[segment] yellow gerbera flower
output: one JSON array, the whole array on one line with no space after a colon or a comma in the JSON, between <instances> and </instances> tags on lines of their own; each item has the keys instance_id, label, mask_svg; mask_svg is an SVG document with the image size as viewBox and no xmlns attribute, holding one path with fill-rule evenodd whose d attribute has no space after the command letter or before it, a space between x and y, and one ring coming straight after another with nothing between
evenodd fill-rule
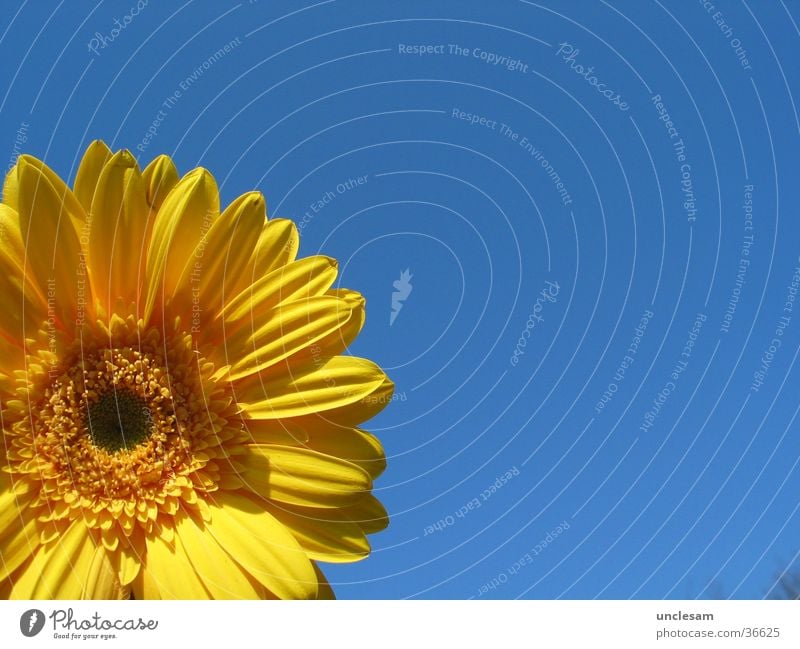
<instances>
[{"instance_id":1,"label":"yellow gerbera flower","mask_svg":"<svg viewBox=\"0 0 800 649\"><path fill-rule=\"evenodd\" d=\"M290 220L268 219L262 194L245 193L221 212L215 179L205 169L195 169L180 179L170 158L161 155L141 172L129 151L113 153L99 140L87 149L72 190L40 160L23 155L6 178L0 210L0 400L3 432L0 453L0 592L2 598L319 598L333 595L316 562L352 562L370 554L366 534L382 530L388 522L385 510L371 494L372 481L386 465L379 440L356 427L388 403L394 386L376 364L342 354L364 323L364 299L353 291L331 288L337 273L336 261L321 255L297 260L298 234Z\"/></svg>"}]
</instances>

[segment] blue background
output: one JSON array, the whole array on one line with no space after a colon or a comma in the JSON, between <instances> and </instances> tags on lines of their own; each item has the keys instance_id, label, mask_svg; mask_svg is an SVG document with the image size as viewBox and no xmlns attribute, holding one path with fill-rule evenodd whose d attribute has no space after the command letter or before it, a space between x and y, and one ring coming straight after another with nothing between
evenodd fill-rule
<instances>
[{"instance_id":1,"label":"blue background","mask_svg":"<svg viewBox=\"0 0 800 649\"><path fill-rule=\"evenodd\" d=\"M368 323L352 352L378 361L396 382L398 398L368 426L384 442L390 464L375 488L393 518L366 562L326 568L341 598L763 598L800 550L799 305L795 305L761 387L750 388L780 320L799 255L800 5L797 1L697 1L500 2L154 2L112 32L137 3L111 3L7 2L0 20L0 153L5 168L21 151L35 154L71 180L86 144L97 137L133 151L143 165L161 152L172 155L183 172L202 164L217 176L225 202L254 187L266 193L269 213L302 222L302 254L324 253L341 259L341 284L366 294ZM706 317L686 366L649 428L640 428L678 361L698 313ZM393 282L408 267L413 289L390 327ZM645 310L653 314L623 380L614 379ZM627 103L623 111L579 73L578 64ZM680 137L671 139L651 98L659 94ZM736 284L745 235L754 235L741 290ZM400 45L444 45L443 54L402 54ZM753 185L752 231L745 230L744 185ZM521 60L513 71L480 58L482 52ZM535 303L547 280L560 286L554 301ZM454 117L454 109L487 118L494 128ZM739 294L728 332L721 325L735 289ZM686 179L673 146L677 138L685 144ZM695 203L687 209L681 180L690 181ZM551 174L557 173L572 202L562 200ZM603 409L595 407L611 383L616 390ZM552 169L521 145L526 137ZM576 52L570 61L558 52L564 42ZM367 181L351 189L339 185L361 176ZM746 50L748 70L736 55ZM227 43L230 53L211 59Z\"/></svg>"}]
</instances>

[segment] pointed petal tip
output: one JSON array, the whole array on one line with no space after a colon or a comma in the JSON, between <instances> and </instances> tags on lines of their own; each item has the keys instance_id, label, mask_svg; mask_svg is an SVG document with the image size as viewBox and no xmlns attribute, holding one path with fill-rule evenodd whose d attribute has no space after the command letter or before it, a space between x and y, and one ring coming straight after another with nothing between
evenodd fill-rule
<instances>
[{"instance_id":1,"label":"pointed petal tip","mask_svg":"<svg viewBox=\"0 0 800 649\"><path fill-rule=\"evenodd\" d=\"M210 171L202 167L198 167L185 174L180 180L178 185L190 190L199 190L214 195L218 194L217 184L214 176Z\"/></svg>"},{"instance_id":2,"label":"pointed petal tip","mask_svg":"<svg viewBox=\"0 0 800 649\"><path fill-rule=\"evenodd\" d=\"M171 158L171 157L165 154L159 154L149 163L148 167L167 167L176 168L174 163Z\"/></svg>"},{"instance_id":3,"label":"pointed petal tip","mask_svg":"<svg viewBox=\"0 0 800 649\"><path fill-rule=\"evenodd\" d=\"M257 190L253 190L245 194L246 198L246 202L254 207L262 207L266 210L266 199L263 193Z\"/></svg>"},{"instance_id":4,"label":"pointed petal tip","mask_svg":"<svg viewBox=\"0 0 800 649\"><path fill-rule=\"evenodd\" d=\"M34 165L37 160L35 157L29 154L22 154L18 156L14 169L15 167L18 173L24 168L29 166ZM13 172L13 167L11 171Z\"/></svg>"},{"instance_id":5,"label":"pointed petal tip","mask_svg":"<svg viewBox=\"0 0 800 649\"><path fill-rule=\"evenodd\" d=\"M243 194L231 204L237 204L237 211L246 213L263 215L264 220L266 220L266 200L264 195L259 191L251 191Z\"/></svg>"},{"instance_id":6,"label":"pointed petal tip","mask_svg":"<svg viewBox=\"0 0 800 649\"><path fill-rule=\"evenodd\" d=\"M283 217L276 217L270 220L270 224L274 224L279 225L286 228L295 228L296 230L296 225L293 220Z\"/></svg>"},{"instance_id":7,"label":"pointed petal tip","mask_svg":"<svg viewBox=\"0 0 800 649\"><path fill-rule=\"evenodd\" d=\"M108 163L116 166L120 166L130 168L139 167L136 159L128 149L121 149L112 155Z\"/></svg>"},{"instance_id":8,"label":"pointed petal tip","mask_svg":"<svg viewBox=\"0 0 800 649\"><path fill-rule=\"evenodd\" d=\"M209 178L213 179L213 176L209 170L203 167L196 167L185 174L184 179L194 179Z\"/></svg>"}]
</instances>

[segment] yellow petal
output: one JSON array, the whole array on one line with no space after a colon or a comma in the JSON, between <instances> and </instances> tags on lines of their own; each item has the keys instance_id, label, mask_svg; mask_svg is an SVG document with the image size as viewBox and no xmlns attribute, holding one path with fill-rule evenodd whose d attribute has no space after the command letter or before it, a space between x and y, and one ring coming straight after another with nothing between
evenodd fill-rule
<instances>
[{"instance_id":1,"label":"yellow petal","mask_svg":"<svg viewBox=\"0 0 800 649\"><path fill-rule=\"evenodd\" d=\"M344 303L340 308L346 308L350 313L350 317L343 323L341 327L288 357L280 363L271 368L270 372L298 375L304 373L313 367L319 368L334 357L344 352L355 339L363 327L365 319L365 300L362 295L354 291L338 289L326 291L325 296L335 297Z\"/></svg>"},{"instance_id":2,"label":"yellow petal","mask_svg":"<svg viewBox=\"0 0 800 649\"><path fill-rule=\"evenodd\" d=\"M144 170L142 174L146 188L146 194L148 202L154 211L158 211L167 196L174 186L178 183L179 179L178 171L170 158L165 155L160 155L151 162Z\"/></svg>"},{"instance_id":3,"label":"yellow petal","mask_svg":"<svg viewBox=\"0 0 800 649\"><path fill-rule=\"evenodd\" d=\"M310 433L306 446L316 451L341 458L359 466L363 469L374 479L382 473L386 466L386 459L384 450L378 439L369 433L355 428L342 428L338 429L317 429Z\"/></svg>"},{"instance_id":4,"label":"yellow petal","mask_svg":"<svg viewBox=\"0 0 800 649\"><path fill-rule=\"evenodd\" d=\"M299 236L297 228L292 221L285 219L273 219L264 228L256 248L255 263L257 273L256 277L263 275L295 260L299 247Z\"/></svg>"},{"instance_id":5,"label":"yellow petal","mask_svg":"<svg viewBox=\"0 0 800 649\"><path fill-rule=\"evenodd\" d=\"M0 293L5 301L5 308L0 310L0 333L5 334L5 339L18 347L13 353L14 360L18 361L22 343L26 338L34 337L46 318L45 298L39 293L39 288L29 280L23 269L24 261L24 252L17 213L5 204L0 204ZM0 356L4 362L3 368L20 367L19 363L14 361L2 350Z\"/></svg>"},{"instance_id":6,"label":"yellow petal","mask_svg":"<svg viewBox=\"0 0 800 649\"><path fill-rule=\"evenodd\" d=\"M19 502L9 501L8 497L4 497L0 514L4 515L3 526L0 530L0 582L6 579L20 566L36 552L40 544L40 536L36 520L30 516L26 519L21 518L21 512L17 510L21 506ZM16 516L7 516L7 510L14 512ZM28 505L24 503L23 507Z\"/></svg>"},{"instance_id":7,"label":"yellow petal","mask_svg":"<svg viewBox=\"0 0 800 649\"><path fill-rule=\"evenodd\" d=\"M313 345L322 338L340 329L353 313L350 305L344 301L329 297L316 297L278 306L265 316L266 323L253 333L249 333L246 329L230 337L222 348L217 349L210 357L220 365L228 365L227 353L233 355L238 359L232 365L228 380L235 381L273 365L307 347ZM241 390L243 394L252 393L245 385Z\"/></svg>"},{"instance_id":8,"label":"yellow petal","mask_svg":"<svg viewBox=\"0 0 800 649\"><path fill-rule=\"evenodd\" d=\"M292 424L285 424L279 420L265 420L243 419L242 424L250 436L250 442L258 444L288 445L290 446L301 445L308 441L309 437L307 430L299 426Z\"/></svg>"},{"instance_id":9,"label":"yellow petal","mask_svg":"<svg viewBox=\"0 0 800 649\"><path fill-rule=\"evenodd\" d=\"M176 531L186 552L198 575L214 599L260 599L263 595L263 589L255 587L229 555L222 549L214 538L203 529L189 516L182 516L177 523Z\"/></svg>"},{"instance_id":10,"label":"yellow petal","mask_svg":"<svg viewBox=\"0 0 800 649\"><path fill-rule=\"evenodd\" d=\"M172 547L159 537L152 537L147 540L146 566L142 576L144 588L144 597L150 599L156 589L161 599L209 599L210 595L189 559L183 546L178 538L174 537ZM134 593L138 590L135 586Z\"/></svg>"},{"instance_id":11,"label":"yellow petal","mask_svg":"<svg viewBox=\"0 0 800 649\"><path fill-rule=\"evenodd\" d=\"M54 310L64 324L88 317L86 313L91 307L91 288L85 261L78 238L78 234L71 223L79 218L70 209L71 202L60 195L48 178L38 167L22 160L18 163L19 171L19 209L20 231L29 253L26 257L26 266L41 294L46 294L50 285L54 288L56 296ZM74 205L79 204L73 197ZM79 208L82 215L84 208Z\"/></svg>"},{"instance_id":12,"label":"yellow petal","mask_svg":"<svg viewBox=\"0 0 800 649\"><path fill-rule=\"evenodd\" d=\"M208 531L236 562L265 587L281 599L315 599L317 594L317 578L310 560L289 531L271 515L247 497L231 492L222 492L210 507L212 516Z\"/></svg>"},{"instance_id":13,"label":"yellow petal","mask_svg":"<svg viewBox=\"0 0 800 649\"><path fill-rule=\"evenodd\" d=\"M105 143L100 140L95 140L88 147L83 157L78 169L74 186L74 194L86 212L89 213L99 177L104 166L112 158L112 152Z\"/></svg>"},{"instance_id":14,"label":"yellow petal","mask_svg":"<svg viewBox=\"0 0 800 649\"><path fill-rule=\"evenodd\" d=\"M305 448L342 459L359 466L367 472L373 480L381 474L387 465L384 449L378 439L370 433L356 428L323 426L318 423L311 429L303 428L291 420L244 420L244 424L252 436L251 442L255 444L269 444Z\"/></svg>"},{"instance_id":15,"label":"yellow petal","mask_svg":"<svg viewBox=\"0 0 800 649\"><path fill-rule=\"evenodd\" d=\"M111 313L118 299L122 300L125 306L138 299L139 278L144 274L143 263L146 251L145 234L149 212L145 194L145 187L136 161L130 152L124 150L115 154L102 170L96 184L96 189L91 206L90 263L96 283L96 292L107 313Z\"/></svg>"},{"instance_id":16,"label":"yellow petal","mask_svg":"<svg viewBox=\"0 0 800 649\"><path fill-rule=\"evenodd\" d=\"M0 473L0 539L4 537L9 530L19 528L23 521L22 515L24 510L28 504L29 497L21 497L17 495L11 487L9 475L4 473Z\"/></svg>"},{"instance_id":17,"label":"yellow petal","mask_svg":"<svg viewBox=\"0 0 800 649\"><path fill-rule=\"evenodd\" d=\"M94 558L96 546L83 521L75 520L64 533L45 546L40 546L33 556L31 563L15 576L15 582L11 592L11 599L80 599L85 591Z\"/></svg>"},{"instance_id":18,"label":"yellow petal","mask_svg":"<svg viewBox=\"0 0 800 649\"><path fill-rule=\"evenodd\" d=\"M357 401L315 413L310 413L281 421L287 425L291 423L312 430L321 426L337 430L355 427L377 415L391 400L395 385L386 377L379 387ZM256 418L265 416L255 408L251 416ZM272 416L267 412L266 417Z\"/></svg>"},{"instance_id":19,"label":"yellow petal","mask_svg":"<svg viewBox=\"0 0 800 649\"><path fill-rule=\"evenodd\" d=\"M219 198L215 181L207 170L199 168L186 175L168 194L154 220L151 245L147 262L147 298L144 315L146 321L158 305L160 311L164 301L173 295L185 266L194 253L198 244L219 214Z\"/></svg>"},{"instance_id":20,"label":"yellow petal","mask_svg":"<svg viewBox=\"0 0 800 649\"><path fill-rule=\"evenodd\" d=\"M18 184L17 169L16 164L12 169L8 171L4 179L2 200L4 204L16 210L18 205Z\"/></svg>"},{"instance_id":21,"label":"yellow petal","mask_svg":"<svg viewBox=\"0 0 800 649\"><path fill-rule=\"evenodd\" d=\"M263 195L259 192L250 192L239 197L224 211L211 227L201 248L194 255L201 262L199 281L199 304L214 316L222 309L223 301L230 299L230 292L243 274L250 263L266 219L266 205Z\"/></svg>"},{"instance_id":22,"label":"yellow petal","mask_svg":"<svg viewBox=\"0 0 800 649\"><path fill-rule=\"evenodd\" d=\"M81 599L94 599L113 600L127 599L129 593L121 585L117 573L107 552L102 544L95 547L88 571Z\"/></svg>"},{"instance_id":23,"label":"yellow petal","mask_svg":"<svg viewBox=\"0 0 800 649\"><path fill-rule=\"evenodd\" d=\"M326 359L343 353L356 338L362 329L365 322L366 312L365 314L366 301L362 294L348 289L332 289L327 291L325 295L335 297L348 303L353 312L353 316L340 331L334 333L318 342L319 354ZM297 363L302 362L302 358L297 358Z\"/></svg>"},{"instance_id":24,"label":"yellow petal","mask_svg":"<svg viewBox=\"0 0 800 649\"><path fill-rule=\"evenodd\" d=\"M237 295L263 276L295 260L299 245L299 237L297 229L294 223L286 219L273 219L264 225L256 247L254 256L231 291L231 295Z\"/></svg>"},{"instance_id":25,"label":"yellow petal","mask_svg":"<svg viewBox=\"0 0 800 649\"><path fill-rule=\"evenodd\" d=\"M371 489L372 483L368 474L358 466L338 458L306 449L284 446L250 445L245 472L242 478L247 488L271 500L303 506L328 508L346 506L354 503Z\"/></svg>"},{"instance_id":26,"label":"yellow petal","mask_svg":"<svg viewBox=\"0 0 800 649\"><path fill-rule=\"evenodd\" d=\"M340 510L348 519L358 524L366 534L372 534L385 530L389 523L389 517L387 511L379 500L374 495L370 494L365 496L354 504Z\"/></svg>"},{"instance_id":27,"label":"yellow petal","mask_svg":"<svg viewBox=\"0 0 800 649\"><path fill-rule=\"evenodd\" d=\"M315 562L314 563L314 567L319 583L319 588L317 598L317 600L335 600L336 598L335 594L328 580Z\"/></svg>"},{"instance_id":28,"label":"yellow petal","mask_svg":"<svg viewBox=\"0 0 800 649\"><path fill-rule=\"evenodd\" d=\"M336 563L350 563L366 558L370 552L370 545L359 525L350 521L337 509L318 510L306 508L293 508L289 506L270 506L269 511L290 530L311 559Z\"/></svg>"},{"instance_id":29,"label":"yellow petal","mask_svg":"<svg viewBox=\"0 0 800 649\"><path fill-rule=\"evenodd\" d=\"M144 557L140 555L136 546L123 544L115 555L117 567L118 580L123 587L131 584L139 574Z\"/></svg>"},{"instance_id":30,"label":"yellow petal","mask_svg":"<svg viewBox=\"0 0 800 649\"><path fill-rule=\"evenodd\" d=\"M339 356L330 360L321 367L295 376L283 375L264 381L261 385L248 387L246 391L237 389L237 396L243 409L253 418L273 418L294 417L319 413L320 417L327 411L361 403L381 388L387 380L382 370L372 362L355 357Z\"/></svg>"},{"instance_id":31,"label":"yellow petal","mask_svg":"<svg viewBox=\"0 0 800 649\"><path fill-rule=\"evenodd\" d=\"M3 272L10 272L14 269L21 271L23 264L25 252L19 225L19 217L16 211L6 204L0 204L0 247L4 254L4 258L8 259L13 262L13 266L9 264L3 266Z\"/></svg>"},{"instance_id":32,"label":"yellow petal","mask_svg":"<svg viewBox=\"0 0 800 649\"><path fill-rule=\"evenodd\" d=\"M131 585L131 591L135 599L140 600L157 600L164 599L157 584L149 571L142 567ZM204 599L208 596L202 596L198 599Z\"/></svg>"},{"instance_id":33,"label":"yellow petal","mask_svg":"<svg viewBox=\"0 0 800 649\"><path fill-rule=\"evenodd\" d=\"M242 323L252 322L257 323L263 319L265 313L279 304L302 300L317 296L322 296L335 280L337 273L337 263L334 259L323 256L312 256L283 266L263 276L252 285L228 301L221 316L225 319L227 329L232 331Z\"/></svg>"},{"instance_id":34,"label":"yellow petal","mask_svg":"<svg viewBox=\"0 0 800 649\"><path fill-rule=\"evenodd\" d=\"M48 180L53 189L64 212L69 218L75 230L80 233L86 225L87 215L85 210L72 191L64 182L50 167L40 160L30 155L21 155L10 175L16 173L16 186L17 198L15 203L6 202L18 212L20 211L19 198L24 189L19 184L21 179L20 174L24 166L32 167ZM31 241L27 241L27 246L31 245Z\"/></svg>"}]
</instances>

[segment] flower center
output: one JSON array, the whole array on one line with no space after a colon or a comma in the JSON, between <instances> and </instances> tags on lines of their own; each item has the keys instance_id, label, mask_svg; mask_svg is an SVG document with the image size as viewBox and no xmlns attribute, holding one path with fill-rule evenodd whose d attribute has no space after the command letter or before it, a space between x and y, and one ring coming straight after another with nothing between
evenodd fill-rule
<instances>
[{"instance_id":1,"label":"flower center","mask_svg":"<svg viewBox=\"0 0 800 649\"><path fill-rule=\"evenodd\" d=\"M85 424L94 445L113 453L132 448L146 440L150 435L154 427L152 414L144 399L128 389L108 391L101 395L99 399L89 406Z\"/></svg>"},{"instance_id":2,"label":"flower center","mask_svg":"<svg viewBox=\"0 0 800 649\"><path fill-rule=\"evenodd\" d=\"M208 496L222 484L236 484L237 456L243 453L246 436L237 423L238 407L224 387L213 380L214 366L195 353L191 336L178 329L170 334L129 319L114 318L108 330L98 323L99 333L73 343L54 357L46 340L29 355L26 374L18 379L21 398L12 402L9 412L14 422L5 432L5 453L16 479L26 478L41 487L33 505L43 521L80 517L103 536L103 543L115 543L115 521L129 537L137 528L149 533L161 528L160 516L172 516L180 509L201 511Z\"/></svg>"}]
</instances>

